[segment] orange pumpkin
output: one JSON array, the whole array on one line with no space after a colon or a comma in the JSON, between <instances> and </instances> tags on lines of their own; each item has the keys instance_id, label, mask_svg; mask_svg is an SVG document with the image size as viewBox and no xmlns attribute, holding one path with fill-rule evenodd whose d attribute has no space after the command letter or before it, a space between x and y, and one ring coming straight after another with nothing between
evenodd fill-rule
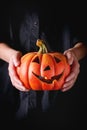
<instances>
[{"instance_id":1,"label":"orange pumpkin","mask_svg":"<svg viewBox=\"0 0 87 130\"><path fill-rule=\"evenodd\" d=\"M21 62L20 66L17 67L17 73L20 79L23 83L26 88L30 90L30 89L35 90L57 90L61 89L64 83L66 77L70 72L70 66L67 61L66 57L61 53L57 52L47 52L47 49L45 45L43 40L38 39L36 43L36 45L40 47L40 48L38 52L31 52L26 54L21 58Z\"/></svg>"}]
</instances>

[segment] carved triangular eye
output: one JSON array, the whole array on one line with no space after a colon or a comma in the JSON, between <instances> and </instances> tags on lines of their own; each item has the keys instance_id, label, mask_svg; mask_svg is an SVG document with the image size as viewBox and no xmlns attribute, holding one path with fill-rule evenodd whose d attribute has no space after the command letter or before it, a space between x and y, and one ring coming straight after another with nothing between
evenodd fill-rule
<instances>
[{"instance_id":1,"label":"carved triangular eye","mask_svg":"<svg viewBox=\"0 0 87 130\"><path fill-rule=\"evenodd\" d=\"M57 64L58 63L61 61L61 60L54 56L54 58Z\"/></svg>"},{"instance_id":2,"label":"carved triangular eye","mask_svg":"<svg viewBox=\"0 0 87 130\"><path fill-rule=\"evenodd\" d=\"M47 66L44 70L44 71L49 70L50 70L50 66Z\"/></svg>"},{"instance_id":3,"label":"carved triangular eye","mask_svg":"<svg viewBox=\"0 0 87 130\"><path fill-rule=\"evenodd\" d=\"M34 57L36 58L31 62L35 62L39 64L40 62L39 58L38 57Z\"/></svg>"}]
</instances>

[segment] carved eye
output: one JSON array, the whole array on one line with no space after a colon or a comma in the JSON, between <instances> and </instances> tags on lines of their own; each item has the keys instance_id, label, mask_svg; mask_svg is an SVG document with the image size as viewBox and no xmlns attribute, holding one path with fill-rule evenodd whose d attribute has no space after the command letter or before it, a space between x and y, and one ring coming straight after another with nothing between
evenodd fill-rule
<instances>
[{"instance_id":1,"label":"carved eye","mask_svg":"<svg viewBox=\"0 0 87 130\"><path fill-rule=\"evenodd\" d=\"M39 58L38 57L34 57L36 58L31 62L35 62L39 64L40 62Z\"/></svg>"},{"instance_id":2,"label":"carved eye","mask_svg":"<svg viewBox=\"0 0 87 130\"><path fill-rule=\"evenodd\" d=\"M61 60L54 56L54 58L57 64L58 63L61 61Z\"/></svg>"},{"instance_id":3,"label":"carved eye","mask_svg":"<svg viewBox=\"0 0 87 130\"><path fill-rule=\"evenodd\" d=\"M50 66L48 66L43 70L45 71L50 70Z\"/></svg>"}]
</instances>

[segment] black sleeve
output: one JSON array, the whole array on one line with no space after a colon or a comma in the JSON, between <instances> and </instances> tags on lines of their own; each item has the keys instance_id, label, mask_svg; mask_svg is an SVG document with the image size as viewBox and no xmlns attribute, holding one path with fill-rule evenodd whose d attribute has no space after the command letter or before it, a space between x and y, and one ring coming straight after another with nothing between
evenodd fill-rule
<instances>
[{"instance_id":1,"label":"black sleeve","mask_svg":"<svg viewBox=\"0 0 87 130\"><path fill-rule=\"evenodd\" d=\"M83 9L83 11L76 12L75 16L73 16L72 24L73 36L73 43L76 44L78 42L83 42L86 46L87 44L87 22L86 17L86 13Z\"/></svg>"},{"instance_id":2,"label":"black sleeve","mask_svg":"<svg viewBox=\"0 0 87 130\"><path fill-rule=\"evenodd\" d=\"M10 40L9 29L9 8L6 4L2 4L0 8L0 43L3 42L7 44L8 44Z\"/></svg>"}]
</instances>

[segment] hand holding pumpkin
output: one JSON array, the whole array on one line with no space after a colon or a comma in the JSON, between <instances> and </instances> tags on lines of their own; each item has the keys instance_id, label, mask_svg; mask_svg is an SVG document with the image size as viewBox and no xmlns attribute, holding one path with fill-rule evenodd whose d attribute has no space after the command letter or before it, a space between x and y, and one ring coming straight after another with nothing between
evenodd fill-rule
<instances>
[{"instance_id":1,"label":"hand holding pumpkin","mask_svg":"<svg viewBox=\"0 0 87 130\"><path fill-rule=\"evenodd\" d=\"M15 53L11 56L9 61L9 65L8 69L10 78L13 85L15 87L19 90L22 91L27 91L27 90L23 85L18 76L16 72L16 67L19 66L20 62L20 59L22 55L21 52L17 51L15 51Z\"/></svg>"},{"instance_id":2,"label":"hand holding pumpkin","mask_svg":"<svg viewBox=\"0 0 87 130\"><path fill-rule=\"evenodd\" d=\"M68 60L69 65L70 63L71 68L71 72L66 79L64 84L61 90L64 92L72 88L72 87L75 83L77 78L78 78L78 75L80 71L80 65L77 58L73 52L72 49L70 49L64 52L64 53L66 56Z\"/></svg>"},{"instance_id":3,"label":"hand holding pumpkin","mask_svg":"<svg viewBox=\"0 0 87 130\"><path fill-rule=\"evenodd\" d=\"M65 91L69 90L74 84L78 76L80 70L79 69L80 66L78 61L75 55L71 49L68 50L64 52L64 55L60 53L56 52L47 52L47 49L44 43L45 42L41 40L37 40L37 46L41 47L40 48L38 52L34 52L28 53L23 56L22 56L21 52L18 51L12 55L10 59L9 64L8 71L9 69L9 75L11 79L12 84L19 90L22 91L29 91L30 89L37 90L60 90L64 92Z\"/></svg>"},{"instance_id":4,"label":"hand holding pumpkin","mask_svg":"<svg viewBox=\"0 0 87 130\"><path fill-rule=\"evenodd\" d=\"M65 81L65 78L69 75L70 71L70 65L68 64L66 56L63 55L63 54L56 52L48 52L43 40L39 40L39 38L36 43L36 45L40 48L38 52L33 52L25 54L21 59L21 63L20 64L17 68L17 73L20 79L26 88L30 90L60 90L62 87Z\"/></svg>"}]
</instances>

